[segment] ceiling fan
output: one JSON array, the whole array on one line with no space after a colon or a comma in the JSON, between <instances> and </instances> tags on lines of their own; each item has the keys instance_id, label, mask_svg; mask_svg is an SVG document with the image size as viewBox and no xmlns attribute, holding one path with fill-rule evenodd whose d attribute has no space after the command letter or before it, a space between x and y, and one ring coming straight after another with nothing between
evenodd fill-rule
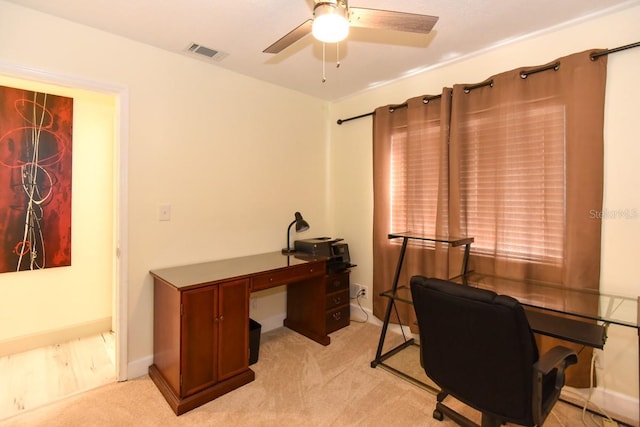
<instances>
[{"instance_id":1,"label":"ceiling fan","mask_svg":"<svg viewBox=\"0 0 640 427\"><path fill-rule=\"evenodd\" d=\"M262 52L275 54L280 52L310 33L317 39L325 43L335 43L345 39L348 34L350 26L367 28L419 33L429 33L439 18L434 16L375 9L349 7L347 0L331 0L327 1L315 0L313 12L313 19L309 19L298 26L269 46Z\"/></svg>"}]
</instances>

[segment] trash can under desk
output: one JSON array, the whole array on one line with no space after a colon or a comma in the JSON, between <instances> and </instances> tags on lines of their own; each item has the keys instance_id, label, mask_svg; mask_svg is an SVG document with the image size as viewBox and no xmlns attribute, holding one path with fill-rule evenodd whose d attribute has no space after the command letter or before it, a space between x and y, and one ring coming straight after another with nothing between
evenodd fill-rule
<instances>
[{"instance_id":1,"label":"trash can under desk","mask_svg":"<svg viewBox=\"0 0 640 427\"><path fill-rule=\"evenodd\" d=\"M249 365L255 364L258 360L259 354L260 339L261 331L261 324L252 319L249 319Z\"/></svg>"}]
</instances>

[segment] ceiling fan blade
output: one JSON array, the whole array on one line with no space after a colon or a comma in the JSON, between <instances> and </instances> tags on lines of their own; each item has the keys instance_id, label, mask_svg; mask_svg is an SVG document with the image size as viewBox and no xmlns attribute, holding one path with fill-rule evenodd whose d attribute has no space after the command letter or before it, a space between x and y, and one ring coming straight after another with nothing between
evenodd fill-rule
<instances>
[{"instance_id":1,"label":"ceiling fan blade","mask_svg":"<svg viewBox=\"0 0 640 427\"><path fill-rule=\"evenodd\" d=\"M354 27L359 27L409 32L422 33L427 33L431 31L439 18L435 16L417 14L375 9L359 8L350 7L350 24Z\"/></svg>"},{"instance_id":2,"label":"ceiling fan blade","mask_svg":"<svg viewBox=\"0 0 640 427\"><path fill-rule=\"evenodd\" d=\"M309 19L288 33L284 36L268 47L262 52L266 53L278 53L288 47L308 34L312 32L312 19Z\"/></svg>"}]
</instances>

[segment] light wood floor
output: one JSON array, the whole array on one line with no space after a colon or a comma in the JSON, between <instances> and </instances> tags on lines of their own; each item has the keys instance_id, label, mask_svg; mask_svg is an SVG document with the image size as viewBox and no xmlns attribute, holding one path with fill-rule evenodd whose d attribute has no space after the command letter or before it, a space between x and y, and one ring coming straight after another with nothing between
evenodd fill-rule
<instances>
[{"instance_id":1,"label":"light wood floor","mask_svg":"<svg viewBox=\"0 0 640 427\"><path fill-rule=\"evenodd\" d=\"M115 334L110 331L101 334L8 356L0 357L0 420L63 398L81 392L115 381Z\"/></svg>"}]
</instances>

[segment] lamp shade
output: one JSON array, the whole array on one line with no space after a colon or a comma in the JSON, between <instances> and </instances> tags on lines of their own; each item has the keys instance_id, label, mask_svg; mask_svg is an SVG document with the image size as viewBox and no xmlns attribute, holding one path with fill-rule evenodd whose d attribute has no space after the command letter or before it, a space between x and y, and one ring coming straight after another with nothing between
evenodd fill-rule
<instances>
[{"instance_id":1,"label":"lamp shade","mask_svg":"<svg viewBox=\"0 0 640 427\"><path fill-rule=\"evenodd\" d=\"M300 212L295 212L294 216L295 218L289 225L287 229L287 247L282 249L282 254L291 254L296 252L295 249L291 249L290 244L290 233L291 227L295 224L296 228L296 232L300 232L308 230L310 227L308 223L304 220Z\"/></svg>"},{"instance_id":2,"label":"lamp shade","mask_svg":"<svg viewBox=\"0 0 640 427\"><path fill-rule=\"evenodd\" d=\"M312 26L312 33L315 38L323 42L329 43L333 43L341 41L345 39L349 32L349 24L346 6L343 1L338 0L334 2L321 2L317 3L314 9L314 18Z\"/></svg>"},{"instance_id":3,"label":"lamp shade","mask_svg":"<svg viewBox=\"0 0 640 427\"><path fill-rule=\"evenodd\" d=\"M310 228L309 224L305 221L299 211L294 214L295 218L296 232L300 232L308 230Z\"/></svg>"}]
</instances>

